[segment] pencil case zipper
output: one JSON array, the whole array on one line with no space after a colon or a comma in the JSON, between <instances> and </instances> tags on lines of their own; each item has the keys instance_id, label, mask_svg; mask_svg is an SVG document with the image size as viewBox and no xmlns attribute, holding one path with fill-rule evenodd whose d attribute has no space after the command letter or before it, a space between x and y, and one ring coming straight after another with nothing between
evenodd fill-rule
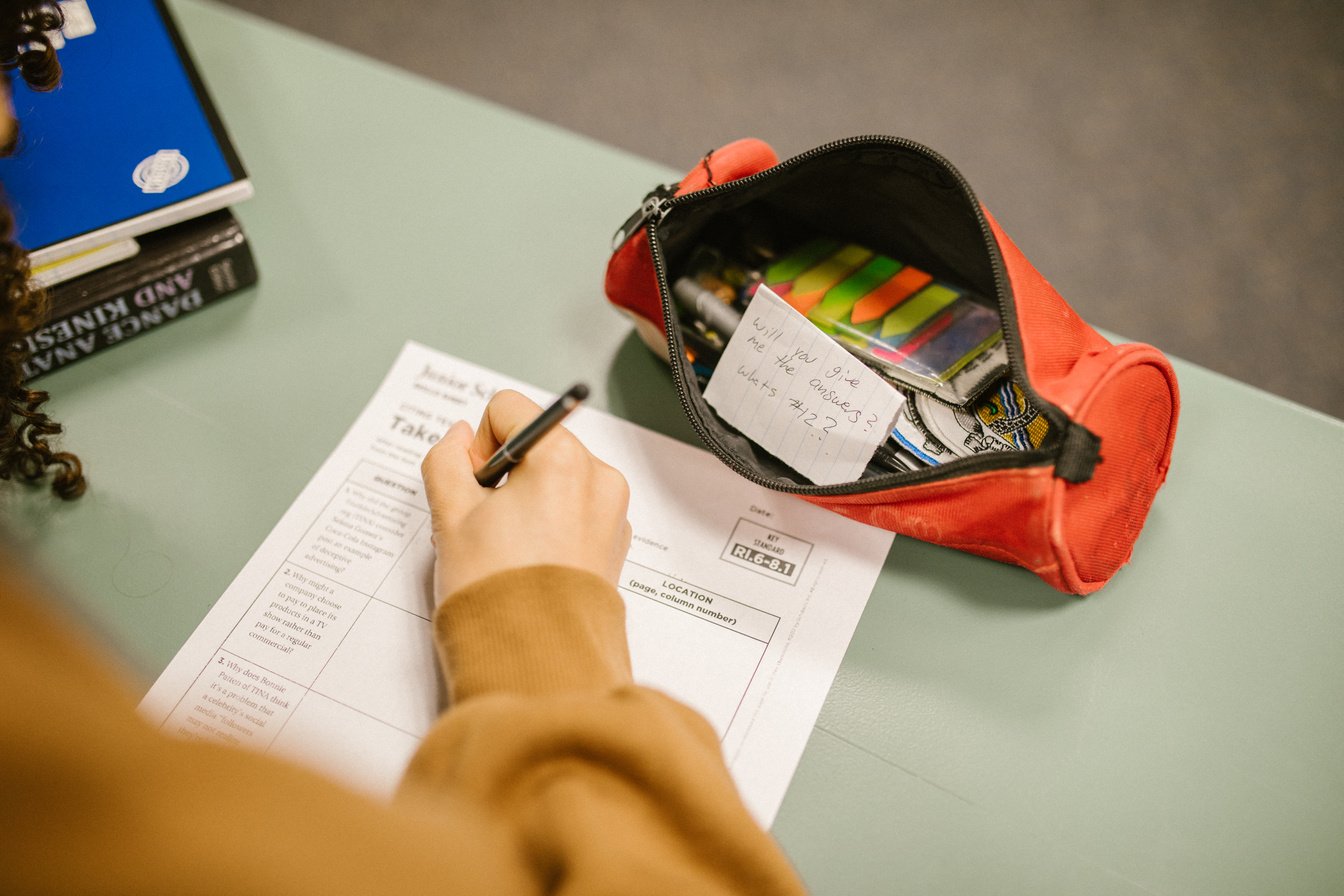
<instances>
[{"instance_id":1,"label":"pencil case zipper","mask_svg":"<svg viewBox=\"0 0 1344 896\"><path fill-rule=\"evenodd\" d=\"M669 360L679 401L695 432L713 454L741 476L764 487L793 494L819 496L868 494L908 485L946 480L989 471L1053 465L1057 476L1071 482L1087 482L1098 459L1099 440L1057 406L1041 398L1025 375L1026 366L1012 290L997 242L980 205L965 178L940 155L913 141L888 136L863 136L830 142L781 162L771 168L734 180L676 196L672 186L658 186L645 198L640 208L614 235L613 251L642 228L647 232L669 347ZM734 191L746 190L837 150L869 147L896 149L922 157L952 181L977 222L992 271L995 296L1008 355L1010 376L1052 428L1047 445L1037 449L981 454L914 471L877 474L854 482L828 486L806 485L762 475L721 444L704 423L689 397L682 357L684 349L671 296L668 273L658 230L671 214Z\"/></svg>"}]
</instances>

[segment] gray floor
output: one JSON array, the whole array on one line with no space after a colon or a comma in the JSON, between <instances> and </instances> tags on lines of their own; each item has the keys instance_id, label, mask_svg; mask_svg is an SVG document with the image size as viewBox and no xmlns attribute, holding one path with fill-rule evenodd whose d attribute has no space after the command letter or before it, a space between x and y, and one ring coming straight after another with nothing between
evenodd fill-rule
<instances>
[{"instance_id":1,"label":"gray floor","mask_svg":"<svg viewBox=\"0 0 1344 896\"><path fill-rule=\"evenodd\" d=\"M1337 170L1344 157L1344 17L1333 3L1024 0L1000 3L945 0L816 2L661 2L473 3L466 0L389 0L378 4L325 0L225 0L225 2L680 169L688 168L708 149L740 136L761 136L787 156L837 137L873 132L905 136L930 145L954 162L1033 262L1090 322L1338 417L1344 417L1344 300L1344 179Z\"/></svg>"}]
</instances>

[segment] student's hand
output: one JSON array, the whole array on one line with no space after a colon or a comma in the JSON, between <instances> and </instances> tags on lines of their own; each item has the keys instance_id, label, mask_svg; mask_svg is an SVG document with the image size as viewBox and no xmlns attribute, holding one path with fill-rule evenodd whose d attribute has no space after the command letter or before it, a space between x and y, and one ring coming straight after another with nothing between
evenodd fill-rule
<instances>
[{"instance_id":1,"label":"student's hand","mask_svg":"<svg viewBox=\"0 0 1344 896\"><path fill-rule=\"evenodd\" d=\"M510 436L535 419L541 408L517 392L505 390L492 397L476 432L463 420L454 425L428 453L421 466L431 513L436 556L435 581L436 602L464 586L506 569L543 564L560 564L590 571L615 584L630 543L631 530L626 518L629 490L623 475L594 456L567 430L559 426L540 440L497 488L482 488L473 474Z\"/></svg>"}]
</instances>

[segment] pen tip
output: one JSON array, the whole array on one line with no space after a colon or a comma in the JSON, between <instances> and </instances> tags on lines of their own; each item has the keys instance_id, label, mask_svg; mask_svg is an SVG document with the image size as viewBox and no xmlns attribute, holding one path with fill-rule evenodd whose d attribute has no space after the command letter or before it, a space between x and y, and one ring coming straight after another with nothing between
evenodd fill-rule
<instances>
[{"instance_id":1,"label":"pen tip","mask_svg":"<svg viewBox=\"0 0 1344 896\"><path fill-rule=\"evenodd\" d=\"M568 390L567 396L575 401L581 401L587 398L589 394L589 387L583 383L577 383Z\"/></svg>"}]
</instances>

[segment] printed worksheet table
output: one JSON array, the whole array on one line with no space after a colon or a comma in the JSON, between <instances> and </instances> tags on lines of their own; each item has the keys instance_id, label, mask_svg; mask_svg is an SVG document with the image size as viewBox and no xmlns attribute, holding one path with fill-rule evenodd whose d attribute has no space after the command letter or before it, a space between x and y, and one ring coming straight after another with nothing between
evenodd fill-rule
<instances>
[{"instance_id":1,"label":"printed worksheet table","mask_svg":"<svg viewBox=\"0 0 1344 896\"><path fill-rule=\"evenodd\" d=\"M180 736L212 739L287 756L377 795L391 794L412 752L446 704L431 637L433 548L419 463L425 452L456 419L476 423L493 392L510 387L545 403L544 392L409 342L364 412L145 697L141 710L163 729ZM732 772L747 804L768 825L777 810L892 539L891 533L858 524L736 477L709 454L592 409L580 408L565 423L595 453L621 470L631 485L632 546L619 580L636 682L665 691L701 712L719 734Z\"/></svg>"}]
</instances>

